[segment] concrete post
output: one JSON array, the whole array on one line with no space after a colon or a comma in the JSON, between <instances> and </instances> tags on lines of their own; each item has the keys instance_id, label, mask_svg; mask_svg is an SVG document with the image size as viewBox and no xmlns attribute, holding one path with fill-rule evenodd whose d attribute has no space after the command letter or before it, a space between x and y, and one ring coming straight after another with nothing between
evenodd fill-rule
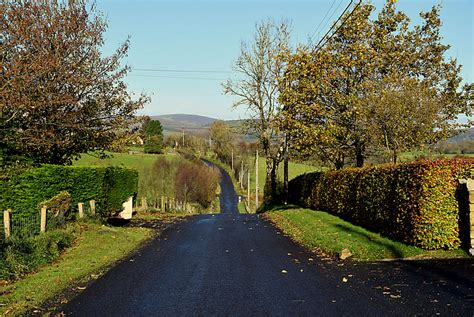
<instances>
[{"instance_id":1,"label":"concrete post","mask_svg":"<svg viewBox=\"0 0 474 317\"><path fill-rule=\"evenodd\" d=\"M89 204L90 202L91 214L94 215L95 215L96 211L96 207L95 205L96 201L94 200L90 200Z\"/></svg>"},{"instance_id":2,"label":"concrete post","mask_svg":"<svg viewBox=\"0 0 474 317\"><path fill-rule=\"evenodd\" d=\"M41 208L40 221L40 232L43 233L46 231L46 224L47 208L48 207L44 206Z\"/></svg>"},{"instance_id":3,"label":"concrete post","mask_svg":"<svg viewBox=\"0 0 474 317\"><path fill-rule=\"evenodd\" d=\"M11 209L7 209L9 210L4 211L3 216L4 232L5 236L5 240L8 240L11 236L11 227L10 229L11 221Z\"/></svg>"},{"instance_id":4,"label":"concrete post","mask_svg":"<svg viewBox=\"0 0 474 317\"><path fill-rule=\"evenodd\" d=\"M78 203L79 217L80 218L84 218L84 208L83 210L84 204L82 203Z\"/></svg>"}]
</instances>

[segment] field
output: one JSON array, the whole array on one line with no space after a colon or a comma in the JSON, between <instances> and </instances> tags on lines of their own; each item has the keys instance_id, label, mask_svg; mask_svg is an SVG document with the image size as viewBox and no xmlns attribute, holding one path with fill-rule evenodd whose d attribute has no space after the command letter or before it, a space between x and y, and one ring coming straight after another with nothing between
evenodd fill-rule
<instances>
[{"instance_id":1,"label":"field","mask_svg":"<svg viewBox=\"0 0 474 317\"><path fill-rule=\"evenodd\" d=\"M80 159L74 162L74 165L79 166L120 166L128 168L132 168L138 170L140 179L143 176L145 171L153 165L157 158L161 157L165 157L171 160L178 159L178 156L173 154L159 154L161 155L153 154L147 154L141 153L137 151L133 151L133 154L127 153L107 153L111 156L105 159L101 159L88 154L83 154ZM140 193L143 191L142 182L139 181L139 190L138 196L141 197Z\"/></svg>"},{"instance_id":2,"label":"field","mask_svg":"<svg viewBox=\"0 0 474 317\"><path fill-rule=\"evenodd\" d=\"M288 168L288 176L290 180L302 174L318 171L322 171L320 167L313 166L300 163L290 162ZM266 165L264 157L260 157L259 160L258 180L259 184L259 204L261 205L263 198L263 192L265 184L266 170ZM254 204L255 194L255 168L253 168L250 175L251 205ZM280 181L283 182L283 172L284 168L283 163L280 163L277 176Z\"/></svg>"}]
</instances>

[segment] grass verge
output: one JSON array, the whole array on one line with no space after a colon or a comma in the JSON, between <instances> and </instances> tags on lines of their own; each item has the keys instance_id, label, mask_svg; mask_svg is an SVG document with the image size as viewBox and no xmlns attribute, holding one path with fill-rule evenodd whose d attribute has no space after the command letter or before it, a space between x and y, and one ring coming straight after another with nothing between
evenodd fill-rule
<instances>
[{"instance_id":1,"label":"grass verge","mask_svg":"<svg viewBox=\"0 0 474 317\"><path fill-rule=\"evenodd\" d=\"M247 210L244 202L239 202L238 205L238 210L240 214L247 214L248 212Z\"/></svg>"},{"instance_id":2,"label":"grass verge","mask_svg":"<svg viewBox=\"0 0 474 317\"><path fill-rule=\"evenodd\" d=\"M354 260L367 261L408 258L414 258L418 259L427 258L451 258L468 257L468 254L463 250L439 250L429 251L394 241L360 227L356 226L337 217L321 211L317 211L287 206L283 208L274 207L273 210L265 213L264 217L271 221L274 225L295 241L310 250L317 251L333 256L337 256L345 248L349 249Z\"/></svg>"},{"instance_id":3,"label":"grass verge","mask_svg":"<svg viewBox=\"0 0 474 317\"><path fill-rule=\"evenodd\" d=\"M74 282L83 282L99 276L94 274L122 258L138 247L144 241L152 237L154 231L150 229L138 228L119 228L90 223L77 224L80 228L80 233L74 246L64 252L58 260L41 268L35 273L13 283L0 286L0 315L22 315L40 305L45 301L60 293Z\"/></svg>"}]
</instances>

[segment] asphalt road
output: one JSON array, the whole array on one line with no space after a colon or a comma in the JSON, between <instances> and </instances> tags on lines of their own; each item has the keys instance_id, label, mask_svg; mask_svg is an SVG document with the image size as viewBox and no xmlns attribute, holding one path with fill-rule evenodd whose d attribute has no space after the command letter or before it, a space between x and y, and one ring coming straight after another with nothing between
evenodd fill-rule
<instances>
[{"instance_id":1,"label":"asphalt road","mask_svg":"<svg viewBox=\"0 0 474 317\"><path fill-rule=\"evenodd\" d=\"M442 264L437 270L431 264L415 263L381 263L359 264L348 261L344 262L311 254L300 248L262 219L255 215L240 215L237 211L237 196L228 175L224 173L221 184L221 214L196 216L166 231L133 256L119 264L60 309L70 316L206 316L210 315L229 316L328 316L443 315L474 316L472 262ZM461 273L449 270L460 266Z\"/></svg>"}]
</instances>

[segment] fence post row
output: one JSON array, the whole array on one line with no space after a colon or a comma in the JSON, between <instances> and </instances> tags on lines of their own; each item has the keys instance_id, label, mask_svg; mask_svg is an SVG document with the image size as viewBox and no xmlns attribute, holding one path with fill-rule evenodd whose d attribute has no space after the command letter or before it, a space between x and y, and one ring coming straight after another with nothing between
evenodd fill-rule
<instances>
[{"instance_id":1,"label":"fence post row","mask_svg":"<svg viewBox=\"0 0 474 317\"><path fill-rule=\"evenodd\" d=\"M11 213L11 209L7 209L3 214L3 218L4 230L5 240L7 240L10 238L11 234L10 226L11 224L10 218Z\"/></svg>"}]
</instances>

